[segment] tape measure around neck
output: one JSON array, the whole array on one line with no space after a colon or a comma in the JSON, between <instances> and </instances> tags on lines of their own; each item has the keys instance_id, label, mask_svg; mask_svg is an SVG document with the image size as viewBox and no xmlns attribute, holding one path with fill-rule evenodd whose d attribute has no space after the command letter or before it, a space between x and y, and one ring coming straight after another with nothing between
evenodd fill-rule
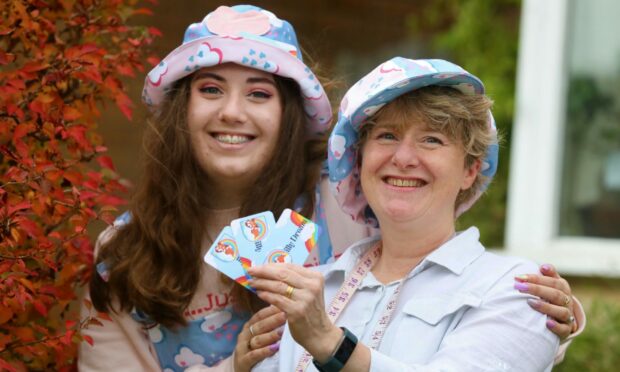
<instances>
[{"instance_id":1,"label":"tape measure around neck","mask_svg":"<svg viewBox=\"0 0 620 372\"><path fill-rule=\"evenodd\" d=\"M363 255L349 275L345 280L332 300L328 309L327 314L330 320L334 324L361 284L364 278L372 269L380 257L382 246L381 241L379 241ZM404 281L403 279L397 287L392 295L377 324L372 334L369 346L373 349L377 350L379 346L394 312L400 291ZM295 369L296 372L303 372L311 362L312 356L305 350Z\"/></svg>"}]
</instances>

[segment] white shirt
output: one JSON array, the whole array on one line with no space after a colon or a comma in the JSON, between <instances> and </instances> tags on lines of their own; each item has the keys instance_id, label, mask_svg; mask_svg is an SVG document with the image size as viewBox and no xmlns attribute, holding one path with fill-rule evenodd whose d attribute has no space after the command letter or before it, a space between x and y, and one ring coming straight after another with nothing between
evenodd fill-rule
<instances>
[{"instance_id":1,"label":"white shirt","mask_svg":"<svg viewBox=\"0 0 620 372\"><path fill-rule=\"evenodd\" d=\"M371 350L371 371L551 371L559 341L557 337L545 327L546 316L530 308L526 301L529 295L518 292L513 286L515 275L539 272L536 264L516 258L489 254L480 243L478 229L473 227L456 236L431 253L407 275L394 313L378 350ZM363 344L369 344L370 336L399 282L383 285L370 272L336 322L337 326L346 326ZM325 276L325 302L327 307L343 282L345 273L352 269L361 255L377 241L377 237L362 240L351 247L335 263L317 267ZM252 371L272 371L293 372L304 350L293 340L287 326L281 341L280 350L276 355L258 364ZM311 363L306 371L317 371Z\"/></svg>"}]
</instances>

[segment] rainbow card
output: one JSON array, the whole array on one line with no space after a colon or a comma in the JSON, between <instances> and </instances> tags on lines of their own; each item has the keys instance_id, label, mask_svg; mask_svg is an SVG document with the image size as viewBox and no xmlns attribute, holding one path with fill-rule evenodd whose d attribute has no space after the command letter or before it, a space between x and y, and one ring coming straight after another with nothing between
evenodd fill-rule
<instances>
[{"instance_id":1,"label":"rainbow card","mask_svg":"<svg viewBox=\"0 0 620 372\"><path fill-rule=\"evenodd\" d=\"M291 263L303 265L309 254L316 245L318 239L319 229L312 221L289 209L285 209L276 223L272 213L268 211L237 219L232 221L230 226L224 228L208 251L204 258L205 262L252 291L255 290L246 283L250 279L247 268L268 263Z\"/></svg>"},{"instance_id":2,"label":"rainbow card","mask_svg":"<svg viewBox=\"0 0 620 372\"><path fill-rule=\"evenodd\" d=\"M309 254L316 245L318 238L319 230L318 225L296 212L289 209L285 209L278 220L272 234L266 243L264 251L265 257L264 263L291 263L303 265Z\"/></svg>"},{"instance_id":3,"label":"rainbow card","mask_svg":"<svg viewBox=\"0 0 620 372\"><path fill-rule=\"evenodd\" d=\"M204 257L204 261L237 282L243 285L250 290L255 291L246 283L250 277L246 270L253 265L250 257L239 249L237 242L233 236L232 229L227 225L220 233L211 247Z\"/></svg>"},{"instance_id":4,"label":"rainbow card","mask_svg":"<svg viewBox=\"0 0 620 372\"><path fill-rule=\"evenodd\" d=\"M276 227L275 219L271 211L267 211L233 220L230 225L233 235L243 253L253 251L252 257L257 258L262 256L265 242L269 239L273 231Z\"/></svg>"}]
</instances>

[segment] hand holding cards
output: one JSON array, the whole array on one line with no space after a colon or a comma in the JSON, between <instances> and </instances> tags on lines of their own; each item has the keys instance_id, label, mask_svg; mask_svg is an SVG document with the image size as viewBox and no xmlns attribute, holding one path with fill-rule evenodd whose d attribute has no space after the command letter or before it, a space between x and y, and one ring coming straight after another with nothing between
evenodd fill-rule
<instances>
[{"instance_id":1,"label":"hand holding cards","mask_svg":"<svg viewBox=\"0 0 620 372\"><path fill-rule=\"evenodd\" d=\"M237 219L232 221L230 226L225 227L218 236L204 258L205 262L252 291L255 290L246 283L250 278L246 270L250 267L270 263L292 263L303 265L311 250L315 247L319 235L318 227L312 221L289 209L285 209L276 223L272 213L268 211Z\"/></svg>"}]
</instances>

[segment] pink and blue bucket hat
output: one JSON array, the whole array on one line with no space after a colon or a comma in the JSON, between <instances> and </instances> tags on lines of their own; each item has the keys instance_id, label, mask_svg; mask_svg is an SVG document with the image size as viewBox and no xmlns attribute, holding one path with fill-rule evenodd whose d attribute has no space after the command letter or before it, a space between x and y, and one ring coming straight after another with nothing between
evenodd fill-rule
<instances>
[{"instance_id":1,"label":"pink and blue bucket hat","mask_svg":"<svg viewBox=\"0 0 620 372\"><path fill-rule=\"evenodd\" d=\"M484 86L480 80L459 66L447 61L438 59L421 59L417 60L395 57L381 64L351 87L341 101L338 121L329 137L328 156L328 163L331 188L341 208L357 222L377 227L379 223L362 193L357 158L358 132L361 124L375 113L382 107L396 98L408 92L428 86L436 85L454 88L465 94L484 94ZM497 141L489 147L480 172L487 177L487 182L476 192L474 196L459 206L456 212L457 216L469 209L486 189L497 169L499 147ZM489 110L489 129L496 137L496 129L493 117Z\"/></svg>"},{"instance_id":2,"label":"pink and blue bucket hat","mask_svg":"<svg viewBox=\"0 0 620 372\"><path fill-rule=\"evenodd\" d=\"M294 29L290 23L276 17L273 13L255 6L247 5L238 5L233 7L221 6L206 16L201 22L192 24L187 29L184 36L183 44L171 52L155 67L150 71L145 80L142 98L147 105L154 109L161 103L167 91L175 82L199 69L231 62L240 65L264 71L295 80L300 87L304 100L304 106L308 121L310 135L324 133L329 127L332 115L330 103L322 86L311 70L304 64Z\"/></svg>"}]
</instances>

